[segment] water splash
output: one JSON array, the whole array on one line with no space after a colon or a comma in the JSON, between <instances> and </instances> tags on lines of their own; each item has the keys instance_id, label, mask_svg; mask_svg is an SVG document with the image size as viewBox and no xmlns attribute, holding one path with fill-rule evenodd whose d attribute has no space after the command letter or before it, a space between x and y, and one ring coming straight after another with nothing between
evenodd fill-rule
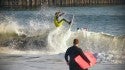
<instances>
[{"instance_id":1,"label":"water splash","mask_svg":"<svg viewBox=\"0 0 125 70\"><path fill-rule=\"evenodd\" d=\"M67 41L70 37L71 33L70 30L66 30L66 29L62 27L63 28L59 27L61 28L57 28L50 32L48 36L48 46L50 46L53 50L59 52L57 53L62 52L64 52L68 46L67 45Z\"/></svg>"},{"instance_id":2,"label":"water splash","mask_svg":"<svg viewBox=\"0 0 125 70\"><path fill-rule=\"evenodd\" d=\"M44 8L46 9L42 9L39 11L19 11L15 13L14 11L7 13L9 12L4 13L7 14L3 16L2 17L0 13L0 46L8 47L1 53L7 53L9 54L12 50L14 53L21 54L26 53L35 54L33 53L39 54L43 53L47 54L54 53L63 53L68 47L72 46L72 42L74 38L78 38L80 41L79 47L80 47L84 50L88 50L94 52L96 55L97 53L98 62L107 63L107 62L116 63L121 63L125 60L121 60L125 58L125 36L115 36L113 35L100 32L99 33L90 31L80 30L76 31L71 29L63 29L65 28L59 29L55 29L53 23L53 14L59 9L48 8ZM65 12L70 13L74 13L77 15L76 17L80 15L86 17L84 16L88 16L86 18L77 17L77 18L82 21L77 23L83 23L82 19L86 19L85 20L90 18L92 17L87 15L92 15L93 17L91 18L98 18L94 16L99 13L95 12L96 14L94 15L89 13L87 12L89 11L84 12L80 7L80 10L76 10L76 8L69 11L65 11ZM17 34L16 36L14 35L11 39L9 34L8 36L7 33L13 33ZM95 28L93 24L88 28ZM100 26L100 31L104 31L106 29L102 30ZM94 25L98 25L99 22L96 23ZM116 33L118 31L113 28ZM123 32L125 30L121 30L119 31ZM7 35L6 38L3 36ZM0 50L3 50L1 47L0 48ZM89 8L89 7L85 9L83 10L85 10ZM103 23L100 25L103 26ZM112 32L112 29L109 31ZM77 12L80 11L80 13ZM108 15L104 16L107 17L107 16ZM101 17L103 16L98 16ZM116 26L118 25L113 25ZM21 36L24 35L23 37Z\"/></svg>"}]
</instances>

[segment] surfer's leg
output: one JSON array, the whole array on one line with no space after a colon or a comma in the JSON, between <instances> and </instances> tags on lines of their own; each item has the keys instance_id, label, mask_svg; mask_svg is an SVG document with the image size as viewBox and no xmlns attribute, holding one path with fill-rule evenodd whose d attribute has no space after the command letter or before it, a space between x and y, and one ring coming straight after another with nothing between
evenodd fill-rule
<instances>
[{"instance_id":1,"label":"surfer's leg","mask_svg":"<svg viewBox=\"0 0 125 70\"><path fill-rule=\"evenodd\" d=\"M63 19L58 22L60 23L65 22L69 24L72 23L66 20L67 19Z\"/></svg>"}]
</instances>

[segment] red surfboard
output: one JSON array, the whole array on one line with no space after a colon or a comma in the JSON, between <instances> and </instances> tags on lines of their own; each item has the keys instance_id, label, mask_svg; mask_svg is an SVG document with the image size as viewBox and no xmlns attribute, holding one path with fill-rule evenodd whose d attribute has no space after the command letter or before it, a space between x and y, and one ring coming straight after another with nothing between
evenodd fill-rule
<instances>
[{"instance_id":1,"label":"red surfboard","mask_svg":"<svg viewBox=\"0 0 125 70\"><path fill-rule=\"evenodd\" d=\"M91 63L91 65L91 66L90 65L90 64L88 64L79 54L75 59L76 63L82 68L84 69L91 68L89 67L93 66L96 64L96 59L93 54L92 52L84 52L85 55Z\"/></svg>"}]
</instances>

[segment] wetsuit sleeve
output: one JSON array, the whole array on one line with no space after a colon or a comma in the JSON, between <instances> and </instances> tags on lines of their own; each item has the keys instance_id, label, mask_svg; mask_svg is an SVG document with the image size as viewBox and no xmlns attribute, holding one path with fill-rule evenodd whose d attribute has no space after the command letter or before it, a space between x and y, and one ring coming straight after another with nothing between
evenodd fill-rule
<instances>
[{"instance_id":1,"label":"wetsuit sleeve","mask_svg":"<svg viewBox=\"0 0 125 70\"><path fill-rule=\"evenodd\" d=\"M65 58L66 62L70 62L68 60L69 50L68 48L65 54Z\"/></svg>"},{"instance_id":2,"label":"wetsuit sleeve","mask_svg":"<svg viewBox=\"0 0 125 70\"><path fill-rule=\"evenodd\" d=\"M65 14L63 13L62 12L59 16L59 17Z\"/></svg>"},{"instance_id":3,"label":"wetsuit sleeve","mask_svg":"<svg viewBox=\"0 0 125 70\"><path fill-rule=\"evenodd\" d=\"M79 48L80 54L84 60L88 63L90 63L90 62L83 52L81 48L80 50Z\"/></svg>"}]
</instances>

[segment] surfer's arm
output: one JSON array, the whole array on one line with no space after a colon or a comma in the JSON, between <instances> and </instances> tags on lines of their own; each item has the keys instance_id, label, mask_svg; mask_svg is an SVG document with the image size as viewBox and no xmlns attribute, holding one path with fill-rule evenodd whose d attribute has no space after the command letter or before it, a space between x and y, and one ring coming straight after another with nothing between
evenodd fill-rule
<instances>
[{"instance_id":1,"label":"surfer's arm","mask_svg":"<svg viewBox=\"0 0 125 70\"><path fill-rule=\"evenodd\" d=\"M85 61L89 64L90 64L90 62L83 52L81 48L79 51L80 51L80 54Z\"/></svg>"},{"instance_id":2,"label":"surfer's arm","mask_svg":"<svg viewBox=\"0 0 125 70\"><path fill-rule=\"evenodd\" d=\"M65 14L66 13L62 13L58 15L59 17Z\"/></svg>"},{"instance_id":3,"label":"surfer's arm","mask_svg":"<svg viewBox=\"0 0 125 70\"><path fill-rule=\"evenodd\" d=\"M68 48L65 54L65 59L67 63L69 62L68 59L68 54L69 56L68 50Z\"/></svg>"}]
</instances>

